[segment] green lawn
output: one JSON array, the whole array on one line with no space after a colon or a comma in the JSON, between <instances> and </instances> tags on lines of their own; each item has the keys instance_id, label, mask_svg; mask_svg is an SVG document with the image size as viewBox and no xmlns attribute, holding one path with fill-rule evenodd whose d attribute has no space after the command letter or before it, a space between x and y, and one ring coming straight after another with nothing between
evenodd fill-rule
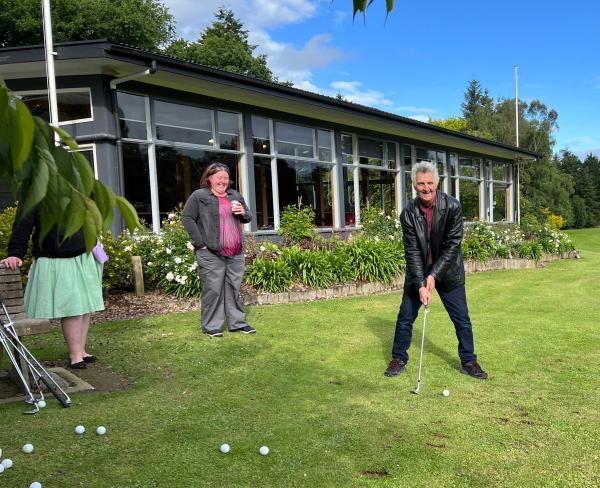
<instances>
[{"instance_id":1,"label":"green lawn","mask_svg":"<svg viewBox=\"0 0 600 488\"><path fill-rule=\"evenodd\" d=\"M421 319L416 322L411 361L406 375L391 379L383 376L390 352L400 295L396 292L368 297L251 308L248 317L259 332L254 336L225 335L224 339L209 339L199 333L197 313L177 314L94 326L90 336L91 348L104 364L134 381L128 391L73 395L74 406L62 410L54 400L36 417L22 415L24 404L0 406L0 446L15 464L0 477L0 486L25 487L37 479L45 488L69 486L110 487L417 487L421 486L478 487L600 486L600 229L571 233L584 259L555 262L541 269L494 272L468 276L467 288L479 360L492 379L482 382L459 374L454 330L436 296L429 313L421 396L410 394L416 383ZM64 347L58 333L29 340L40 359L64 357ZM19 448L28 441L35 445L34 454L24 455ZM90 432L79 438L72 429L81 422ZM105 424L108 434L100 438L90 431ZM265 457L258 455L259 446L268 444L272 453ZM226 441L233 451L225 456L218 449ZM440 394L446 386L451 392L447 399Z\"/></svg>"}]
</instances>

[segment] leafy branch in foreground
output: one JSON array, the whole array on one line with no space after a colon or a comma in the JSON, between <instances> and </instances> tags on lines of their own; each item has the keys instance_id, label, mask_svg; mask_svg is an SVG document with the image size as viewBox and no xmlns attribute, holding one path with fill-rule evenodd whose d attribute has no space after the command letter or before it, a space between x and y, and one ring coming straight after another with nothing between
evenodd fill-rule
<instances>
[{"instance_id":1,"label":"leafy branch in foreground","mask_svg":"<svg viewBox=\"0 0 600 488\"><path fill-rule=\"evenodd\" d=\"M40 212L41 222L40 239L44 238L55 225L66 238L83 229L86 245L89 251L94 246L101 231L107 229L114 217L113 209L116 203L128 229L132 231L139 226L138 216L132 205L123 196L116 196L110 188L94 178L89 162L77 150L77 143L68 133L57 127L53 127L39 117L33 117L24 103L9 92L6 86L0 83L0 177L8 181L17 200L22 204L25 215L37 208ZM55 132L61 143L55 144Z\"/></svg>"}]
</instances>

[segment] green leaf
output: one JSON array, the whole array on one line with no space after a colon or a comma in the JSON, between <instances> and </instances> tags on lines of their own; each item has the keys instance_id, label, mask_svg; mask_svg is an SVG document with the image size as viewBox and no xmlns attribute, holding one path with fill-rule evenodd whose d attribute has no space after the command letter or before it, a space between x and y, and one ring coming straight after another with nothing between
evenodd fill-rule
<instances>
[{"instance_id":1,"label":"green leaf","mask_svg":"<svg viewBox=\"0 0 600 488\"><path fill-rule=\"evenodd\" d=\"M353 0L353 19L355 16L358 11L365 13L367 6L367 0Z\"/></svg>"},{"instance_id":2,"label":"green leaf","mask_svg":"<svg viewBox=\"0 0 600 488\"><path fill-rule=\"evenodd\" d=\"M86 211L83 223L84 238L88 253L93 248L96 243L101 230L102 222L102 217L95 202L92 199L86 198L84 202Z\"/></svg>"},{"instance_id":3,"label":"green leaf","mask_svg":"<svg viewBox=\"0 0 600 488\"><path fill-rule=\"evenodd\" d=\"M95 179L89 161L81 154L77 152L70 153L74 159L78 171L83 185L83 189L86 196L90 195L94 188L94 183Z\"/></svg>"},{"instance_id":4,"label":"green leaf","mask_svg":"<svg viewBox=\"0 0 600 488\"><path fill-rule=\"evenodd\" d=\"M123 218L128 229L133 232L136 228L140 227L137 213L133 206L122 196L116 196L116 201Z\"/></svg>"},{"instance_id":5,"label":"green leaf","mask_svg":"<svg viewBox=\"0 0 600 488\"><path fill-rule=\"evenodd\" d=\"M56 174L49 174L46 190L46 194L41 203L41 225L39 237L40 244L55 224L61 225L61 214L59 206L59 191L58 178Z\"/></svg>"},{"instance_id":6,"label":"green leaf","mask_svg":"<svg viewBox=\"0 0 600 488\"><path fill-rule=\"evenodd\" d=\"M11 150L12 161L14 170L17 171L21 169L24 162L28 156L32 148L32 144L34 135L34 124L33 119L27 107L21 100L15 99L15 108L8 107L9 131L9 139Z\"/></svg>"},{"instance_id":7,"label":"green leaf","mask_svg":"<svg viewBox=\"0 0 600 488\"><path fill-rule=\"evenodd\" d=\"M100 181L96 180L94 186L94 199L103 218L102 225L102 229L107 229L113 218L113 208L116 202L115 197L111 190Z\"/></svg>"},{"instance_id":8,"label":"green leaf","mask_svg":"<svg viewBox=\"0 0 600 488\"><path fill-rule=\"evenodd\" d=\"M74 150L74 151L78 149L78 145L72 135L66 132L66 131L59 127L52 127L54 131L58 134L62 142L66 145L72 150Z\"/></svg>"},{"instance_id":9,"label":"green leaf","mask_svg":"<svg viewBox=\"0 0 600 488\"><path fill-rule=\"evenodd\" d=\"M76 192L72 192L69 204L67 208L66 214L68 217L68 222L65 229L64 237L67 238L73 235L83 227L86 216L86 206L85 206L81 196Z\"/></svg>"},{"instance_id":10,"label":"green leaf","mask_svg":"<svg viewBox=\"0 0 600 488\"><path fill-rule=\"evenodd\" d=\"M8 91L5 87L0 85L0 127L3 132L8 126L8 110L9 98Z\"/></svg>"},{"instance_id":11,"label":"green leaf","mask_svg":"<svg viewBox=\"0 0 600 488\"><path fill-rule=\"evenodd\" d=\"M38 160L38 164L34 166L32 176L27 186L27 191L24 195L23 212L26 215L37 205L43 200L46 195L49 179L49 170L47 162L43 156L41 156L44 152L39 152L40 156Z\"/></svg>"}]
</instances>

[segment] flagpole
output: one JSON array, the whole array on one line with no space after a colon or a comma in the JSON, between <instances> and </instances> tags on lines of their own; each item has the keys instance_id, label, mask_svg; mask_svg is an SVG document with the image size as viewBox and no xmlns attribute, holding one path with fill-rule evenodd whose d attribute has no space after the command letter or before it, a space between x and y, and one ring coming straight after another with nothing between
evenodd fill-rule
<instances>
[{"instance_id":1,"label":"flagpole","mask_svg":"<svg viewBox=\"0 0 600 488\"><path fill-rule=\"evenodd\" d=\"M515 118L516 140L516 147L519 147L519 115L518 92L518 65L514 64L515 76ZM521 219L520 198L520 165L517 159L516 166L516 216L517 224L520 224Z\"/></svg>"},{"instance_id":2,"label":"flagpole","mask_svg":"<svg viewBox=\"0 0 600 488\"><path fill-rule=\"evenodd\" d=\"M48 96L50 116L50 125L58 128L58 114L55 73L54 58L55 53L53 47L52 28L51 19L50 0L42 0L43 26L46 63L47 80ZM54 139L59 140L57 133Z\"/></svg>"}]
</instances>

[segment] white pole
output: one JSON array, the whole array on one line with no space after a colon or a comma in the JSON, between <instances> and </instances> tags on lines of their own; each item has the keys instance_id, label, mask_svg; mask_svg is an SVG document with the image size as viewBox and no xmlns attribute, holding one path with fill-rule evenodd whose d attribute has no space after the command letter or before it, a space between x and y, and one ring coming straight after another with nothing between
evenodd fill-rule
<instances>
[{"instance_id":1,"label":"white pole","mask_svg":"<svg viewBox=\"0 0 600 488\"><path fill-rule=\"evenodd\" d=\"M43 20L44 40L46 60L47 82L49 106L50 110L50 125L58 127L58 113L56 91L56 86L54 60L55 53L53 48L52 27L51 21L50 0L42 0ZM58 135L55 135L56 140L58 141Z\"/></svg>"},{"instance_id":2,"label":"white pole","mask_svg":"<svg viewBox=\"0 0 600 488\"><path fill-rule=\"evenodd\" d=\"M515 118L516 140L516 147L519 147L519 116L518 93L518 65L515 64L514 68L515 70ZM520 224L521 217L520 204L520 166L517 160L516 167L516 219L518 224Z\"/></svg>"},{"instance_id":3,"label":"white pole","mask_svg":"<svg viewBox=\"0 0 600 488\"><path fill-rule=\"evenodd\" d=\"M515 73L515 116L516 138L516 147L519 147L519 115L518 92L518 65L514 65Z\"/></svg>"}]
</instances>

